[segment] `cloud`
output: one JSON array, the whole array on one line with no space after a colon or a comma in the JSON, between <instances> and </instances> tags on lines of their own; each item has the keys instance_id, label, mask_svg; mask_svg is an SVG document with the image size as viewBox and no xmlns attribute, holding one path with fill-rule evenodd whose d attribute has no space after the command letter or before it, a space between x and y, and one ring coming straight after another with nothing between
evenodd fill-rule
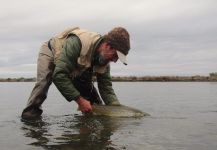
<instances>
[{"instance_id":1,"label":"cloud","mask_svg":"<svg viewBox=\"0 0 217 150\"><path fill-rule=\"evenodd\" d=\"M35 77L36 75L36 64L25 64L23 65L15 65L11 67L12 66L8 67L1 67L0 72L1 78L6 78L10 77L14 78L21 77Z\"/></svg>"},{"instance_id":2,"label":"cloud","mask_svg":"<svg viewBox=\"0 0 217 150\"><path fill-rule=\"evenodd\" d=\"M171 74L182 75L180 74L192 75L199 74L204 75L208 75L208 73L217 71L217 48L217 20L215 19L217 15L217 1L213 0L157 0L153 1L147 0L139 0L135 1L127 0L112 0L108 1L94 0L90 1L80 0L64 0L60 1L56 0L22 0L18 1L8 0L1 3L0 10L0 17L1 21L0 28L0 77L15 76L35 76L36 63L39 49L42 43L57 33L71 26L79 26L103 34L107 32L115 26L124 26L129 30L131 37L131 50L128 57L129 65L124 67L120 63L112 64L112 75L164 75ZM29 67L24 66L28 64L35 64Z\"/></svg>"}]
</instances>

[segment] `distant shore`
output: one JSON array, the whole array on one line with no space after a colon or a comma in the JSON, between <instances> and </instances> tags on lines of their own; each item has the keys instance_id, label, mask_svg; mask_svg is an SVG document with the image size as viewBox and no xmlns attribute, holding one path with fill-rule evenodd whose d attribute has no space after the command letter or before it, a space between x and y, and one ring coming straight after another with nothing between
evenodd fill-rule
<instances>
[{"instance_id":1,"label":"distant shore","mask_svg":"<svg viewBox=\"0 0 217 150\"><path fill-rule=\"evenodd\" d=\"M198 75L194 76L144 76L140 77L134 76L112 76L112 81L117 82L216 82L217 80L217 76L211 76L213 75L207 76L201 76ZM36 78L25 78L21 77L19 78L0 78L0 82L35 82L36 80ZM95 80L95 78L92 79Z\"/></svg>"},{"instance_id":2,"label":"distant shore","mask_svg":"<svg viewBox=\"0 0 217 150\"><path fill-rule=\"evenodd\" d=\"M129 77L112 77L112 80L115 81L122 82L120 81L127 82L215 82L217 81L217 77L205 76L145 76L141 77L131 76Z\"/></svg>"}]
</instances>

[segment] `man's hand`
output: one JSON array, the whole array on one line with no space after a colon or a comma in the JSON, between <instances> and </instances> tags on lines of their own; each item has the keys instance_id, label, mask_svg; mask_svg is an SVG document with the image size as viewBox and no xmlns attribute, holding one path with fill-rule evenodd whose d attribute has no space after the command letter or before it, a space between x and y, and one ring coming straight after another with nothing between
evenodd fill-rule
<instances>
[{"instance_id":1,"label":"man's hand","mask_svg":"<svg viewBox=\"0 0 217 150\"><path fill-rule=\"evenodd\" d=\"M92 107L89 101L80 96L77 101L76 101L79 107L79 110L82 112L91 112L92 111Z\"/></svg>"}]
</instances>

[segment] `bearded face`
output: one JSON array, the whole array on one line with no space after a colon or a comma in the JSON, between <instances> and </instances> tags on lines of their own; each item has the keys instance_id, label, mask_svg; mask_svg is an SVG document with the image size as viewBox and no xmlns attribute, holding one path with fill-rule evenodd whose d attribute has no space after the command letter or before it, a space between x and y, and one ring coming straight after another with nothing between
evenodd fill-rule
<instances>
[{"instance_id":1,"label":"bearded face","mask_svg":"<svg viewBox=\"0 0 217 150\"><path fill-rule=\"evenodd\" d=\"M98 64L101 66L107 65L109 62L108 58L107 60L106 58L103 54L99 54L98 59Z\"/></svg>"}]
</instances>

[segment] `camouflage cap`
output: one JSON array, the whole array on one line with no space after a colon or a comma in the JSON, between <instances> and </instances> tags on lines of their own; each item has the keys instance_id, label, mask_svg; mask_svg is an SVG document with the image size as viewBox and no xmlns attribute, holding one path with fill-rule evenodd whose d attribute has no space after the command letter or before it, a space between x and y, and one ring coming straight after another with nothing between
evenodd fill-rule
<instances>
[{"instance_id":1,"label":"camouflage cap","mask_svg":"<svg viewBox=\"0 0 217 150\"><path fill-rule=\"evenodd\" d=\"M127 55L129 51L130 47L130 37L128 32L125 28L121 27L117 27L113 29L105 35L104 36L104 41L106 42L112 47L118 50L125 55Z\"/></svg>"},{"instance_id":2,"label":"camouflage cap","mask_svg":"<svg viewBox=\"0 0 217 150\"><path fill-rule=\"evenodd\" d=\"M106 42L112 47L116 49L118 53L117 53L119 58L125 65L127 64L126 61L126 56L128 53L130 49L130 37L128 32L125 28L121 27L117 27L113 29L105 35L104 36L104 41Z\"/></svg>"}]
</instances>

